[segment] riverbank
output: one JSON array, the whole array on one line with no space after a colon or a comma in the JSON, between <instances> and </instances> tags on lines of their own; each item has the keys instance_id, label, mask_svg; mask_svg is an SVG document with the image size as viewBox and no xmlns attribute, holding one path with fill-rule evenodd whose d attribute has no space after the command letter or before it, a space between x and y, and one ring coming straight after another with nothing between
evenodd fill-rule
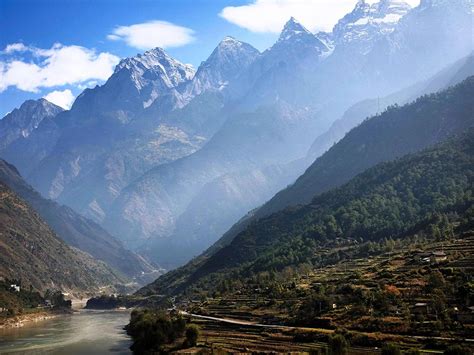
<instances>
[{"instance_id":1,"label":"riverbank","mask_svg":"<svg viewBox=\"0 0 474 355\"><path fill-rule=\"evenodd\" d=\"M30 324L39 322L70 314L72 314L73 310L62 309L64 310L40 310L22 314L18 315L12 317L0 318L0 329L19 328Z\"/></svg>"}]
</instances>

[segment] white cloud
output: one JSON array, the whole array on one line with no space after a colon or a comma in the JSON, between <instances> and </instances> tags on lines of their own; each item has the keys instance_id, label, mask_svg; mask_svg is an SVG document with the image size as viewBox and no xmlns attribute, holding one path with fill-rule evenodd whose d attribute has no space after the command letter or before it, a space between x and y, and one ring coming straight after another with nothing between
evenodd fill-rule
<instances>
[{"instance_id":1,"label":"white cloud","mask_svg":"<svg viewBox=\"0 0 474 355\"><path fill-rule=\"evenodd\" d=\"M75 98L71 91L72 90L66 89L62 91L53 91L42 97L50 102L55 104L65 109L70 109Z\"/></svg>"},{"instance_id":2,"label":"white cloud","mask_svg":"<svg viewBox=\"0 0 474 355\"><path fill-rule=\"evenodd\" d=\"M194 39L194 31L188 28L180 26L164 21L151 21L148 22L126 26L120 26L114 29L112 33L107 36L107 39L114 41L122 40L130 46L142 50L146 50L158 47L166 48L183 46L193 41Z\"/></svg>"},{"instance_id":3,"label":"white cloud","mask_svg":"<svg viewBox=\"0 0 474 355\"><path fill-rule=\"evenodd\" d=\"M11 43L13 44L8 44L2 53L9 54L16 52L22 52L27 50L29 48L22 43Z\"/></svg>"},{"instance_id":4,"label":"white cloud","mask_svg":"<svg viewBox=\"0 0 474 355\"><path fill-rule=\"evenodd\" d=\"M77 88L81 90L84 90L88 88L94 88L97 84L98 86L99 82L95 80L91 80L91 81L86 82L83 84L81 84L77 85Z\"/></svg>"},{"instance_id":5,"label":"white cloud","mask_svg":"<svg viewBox=\"0 0 474 355\"><path fill-rule=\"evenodd\" d=\"M295 18L311 31L319 31L317 30L331 31L333 27L339 19L352 10L357 2L357 0L254 0L247 5L237 6L229 6L224 8L219 15L228 21L253 32L268 33L279 33L285 24L292 15ZM405 0L413 6L418 5L420 0ZM374 0L370 0L367 2L374 2Z\"/></svg>"},{"instance_id":6,"label":"white cloud","mask_svg":"<svg viewBox=\"0 0 474 355\"><path fill-rule=\"evenodd\" d=\"M92 80L106 80L113 72L114 67L119 61L118 57L107 52L97 53L93 50L74 45L66 46L59 44L55 44L51 49L43 49L24 46L23 51L29 50L38 61L10 58L0 60L0 93L11 86L16 87L21 90L31 92L37 92L42 88L47 88L66 85L68 84L73 85ZM2 52L6 53L9 46ZM10 55L14 52L10 49Z\"/></svg>"}]
</instances>

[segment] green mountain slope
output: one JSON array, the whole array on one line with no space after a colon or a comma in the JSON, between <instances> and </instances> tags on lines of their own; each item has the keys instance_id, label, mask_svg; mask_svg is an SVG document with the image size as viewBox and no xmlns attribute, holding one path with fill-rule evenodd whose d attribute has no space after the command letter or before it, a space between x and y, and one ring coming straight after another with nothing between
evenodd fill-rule
<instances>
[{"instance_id":1,"label":"green mountain slope","mask_svg":"<svg viewBox=\"0 0 474 355\"><path fill-rule=\"evenodd\" d=\"M307 170L292 186L278 194L268 205L268 211L311 201L312 197L331 188L347 181L352 177L379 162L391 160L409 153L414 152L441 141L452 134L460 132L473 125L474 121L472 96L474 92L474 77L470 77L457 86L433 95L423 96L411 104L400 107L393 106L375 119L368 120L348 133L342 140L314 163Z\"/></svg>"},{"instance_id":2,"label":"green mountain slope","mask_svg":"<svg viewBox=\"0 0 474 355\"><path fill-rule=\"evenodd\" d=\"M11 279L20 279L23 287L30 285L35 289L42 291L49 289L58 289L70 292L97 292L101 287L117 285L125 281L104 264L95 260L87 254L79 250L69 247L55 235L49 227L32 208L5 185L0 182L0 277Z\"/></svg>"},{"instance_id":3,"label":"green mountain slope","mask_svg":"<svg viewBox=\"0 0 474 355\"><path fill-rule=\"evenodd\" d=\"M212 289L226 279L244 279L262 271L280 271L288 265L296 266L305 263L316 265L326 262L318 258L317 251L323 249L336 240L379 241L385 238L402 238L424 228L435 218L436 214L454 212L473 219L474 143L474 130L470 129L468 133L417 154L407 156L389 163L382 163L359 175L343 186L318 196L308 205L288 209L274 214L251 225L234 239L231 244L219 250L190 275L180 278L165 275L141 292L164 292L171 293L183 290L191 285Z\"/></svg>"},{"instance_id":4,"label":"green mountain slope","mask_svg":"<svg viewBox=\"0 0 474 355\"><path fill-rule=\"evenodd\" d=\"M235 224L214 246L210 248L209 254L229 243L232 239L252 222L290 206L309 203L314 196L342 185L361 172L383 161L389 161L410 153L416 152L444 140L451 135L461 133L470 127L474 126L474 103L471 98L474 93L474 76L471 76L459 84L435 94L422 96L412 103L402 106L392 105L384 112L379 115L367 119L357 127L353 129L342 139L318 159L297 179L295 183L277 194L248 218Z\"/></svg>"},{"instance_id":5,"label":"green mountain slope","mask_svg":"<svg viewBox=\"0 0 474 355\"><path fill-rule=\"evenodd\" d=\"M314 196L346 182L352 177L381 161L393 159L445 140L451 135L467 131L474 124L474 114L472 100L474 89L474 78L472 77L457 86L437 94L422 97L413 103L402 107L392 107L382 114L366 121L360 126L354 129L340 142L314 163L298 181L296 192L310 202L310 196ZM229 240L221 240L221 249L198 258L183 267L161 277L151 286L152 290L173 292L179 290L205 275L222 268L235 267L240 268L243 263L252 263L251 269L270 267L271 262L252 264L266 252L265 245L273 245L270 254L281 252L283 256L291 246L284 244L289 240L295 240L295 234L299 238L312 229L317 237L334 238L344 231L343 237L366 238L390 237L402 234L431 213L423 208L441 209L449 207L444 201L441 205L431 204L433 200L419 201L424 197L418 196L414 212L398 211L406 206L401 196L393 212L398 219L391 221L379 216L377 229L362 229L356 220L348 219L350 228L346 231L347 224L339 225L328 215L317 216L306 213L306 209L313 211L314 207L296 207L290 215L287 210L256 222L242 231L229 246ZM350 215L351 209L349 197L356 198L355 194L381 187L374 184L370 186L372 170L352 181L358 183L350 191L346 186L342 196L347 198L346 212ZM421 190L423 183L431 184L431 168L423 170L419 181L404 181L408 184L418 183ZM314 225L302 224L295 219L299 215L310 220L329 218L328 224ZM402 174L412 162L408 162L405 167L401 161L394 162L392 173ZM339 206L329 204L324 206L326 212L331 211ZM436 177L442 186L445 178L441 175ZM287 256L294 263L299 263L300 254L297 259ZM370 210L369 215L380 212L380 209ZM360 214L362 226L367 215ZM370 195L362 202L366 203L374 196ZM413 214L413 220L406 219L409 213ZM334 197L338 190L327 193ZM281 239L281 235L292 236L288 239ZM336 228L331 235L329 226ZM374 170L379 172L385 168L379 167ZM388 179L389 188L394 188ZM391 203L396 201L384 201L384 203ZM430 188L437 185L426 185ZM404 225L404 229L396 224ZM441 190L440 194L448 193ZM433 163L433 170L437 166ZM377 176L381 180L383 175ZM365 178L368 185L364 185Z\"/></svg>"},{"instance_id":6,"label":"green mountain slope","mask_svg":"<svg viewBox=\"0 0 474 355\"><path fill-rule=\"evenodd\" d=\"M138 276L143 272L148 273L152 272L154 268L138 255L124 248L121 242L116 239L96 223L78 214L70 208L60 205L53 201L44 198L29 185L25 182L15 167L0 159L0 181L4 183L23 199L38 212L59 237L69 245L77 248L91 255L95 258L104 262L125 276L130 278Z\"/></svg>"}]
</instances>

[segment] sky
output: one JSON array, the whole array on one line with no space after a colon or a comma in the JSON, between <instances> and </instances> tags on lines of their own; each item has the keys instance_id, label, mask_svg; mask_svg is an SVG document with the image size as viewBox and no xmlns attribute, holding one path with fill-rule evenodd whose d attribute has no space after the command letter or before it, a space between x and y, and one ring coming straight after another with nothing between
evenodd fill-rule
<instances>
[{"instance_id":1,"label":"sky","mask_svg":"<svg viewBox=\"0 0 474 355\"><path fill-rule=\"evenodd\" d=\"M0 0L0 118L28 99L37 99L43 97L67 109L85 88L102 84L113 72L113 68L121 58L132 56L158 46L163 48L172 56L184 63L189 63L196 67L207 58L218 43L227 35L249 43L261 51L271 46L276 40L285 22L293 16L311 31L330 31L337 20L353 9L358 0L156 0ZM405 0L413 6L417 6L420 0ZM365 0L371 4L377 0Z\"/></svg>"}]
</instances>

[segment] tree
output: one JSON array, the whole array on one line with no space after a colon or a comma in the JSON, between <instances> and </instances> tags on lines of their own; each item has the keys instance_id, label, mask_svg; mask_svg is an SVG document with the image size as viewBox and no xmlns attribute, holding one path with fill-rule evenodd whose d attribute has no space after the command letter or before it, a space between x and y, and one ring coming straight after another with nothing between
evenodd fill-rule
<instances>
[{"instance_id":1,"label":"tree","mask_svg":"<svg viewBox=\"0 0 474 355\"><path fill-rule=\"evenodd\" d=\"M346 338L342 335L340 334L336 334L329 339L329 344L330 354L333 355L347 355L348 345Z\"/></svg>"},{"instance_id":2,"label":"tree","mask_svg":"<svg viewBox=\"0 0 474 355\"><path fill-rule=\"evenodd\" d=\"M428 278L428 282L426 287L428 292L432 292L434 290L438 289L442 289L445 285L445 281L444 277L440 271L436 270L431 272Z\"/></svg>"},{"instance_id":3,"label":"tree","mask_svg":"<svg viewBox=\"0 0 474 355\"><path fill-rule=\"evenodd\" d=\"M382 350L381 354L384 355L401 355L401 352L399 348L396 344L390 343L386 343L382 348Z\"/></svg>"},{"instance_id":4,"label":"tree","mask_svg":"<svg viewBox=\"0 0 474 355\"><path fill-rule=\"evenodd\" d=\"M199 330L198 326L194 325L189 325L186 329L185 335L186 337L186 344L188 347L192 347L196 346L199 335Z\"/></svg>"},{"instance_id":5,"label":"tree","mask_svg":"<svg viewBox=\"0 0 474 355\"><path fill-rule=\"evenodd\" d=\"M131 336L133 340L131 348L135 353L145 353L151 351L161 351L163 346L167 344L172 344L177 338L182 336L185 330L185 320L181 317L171 317L167 314L161 311L141 310L134 310L131 315L130 323L126 326L127 334Z\"/></svg>"}]
</instances>

